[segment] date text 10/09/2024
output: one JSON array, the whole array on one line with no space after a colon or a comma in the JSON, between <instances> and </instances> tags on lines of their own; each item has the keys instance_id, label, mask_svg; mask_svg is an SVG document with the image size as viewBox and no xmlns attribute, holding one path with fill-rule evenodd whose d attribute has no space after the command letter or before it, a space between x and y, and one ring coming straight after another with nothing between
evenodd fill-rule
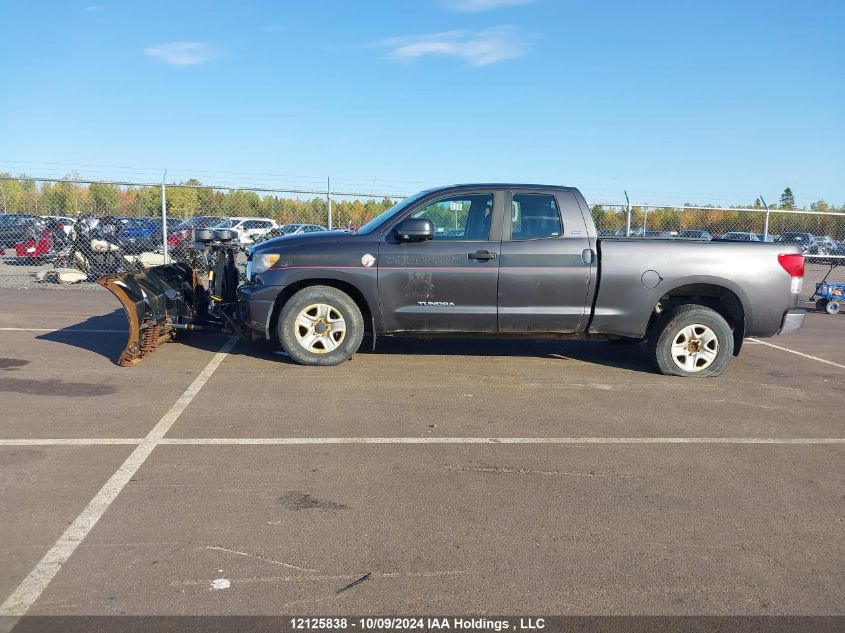
<instances>
[{"instance_id":1,"label":"date text 10/09/2024","mask_svg":"<svg viewBox=\"0 0 845 633\"><path fill-rule=\"evenodd\" d=\"M544 618L520 617L513 620L505 619L472 618L454 617L369 617L349 618L331 617L319 618L297 617L289 620L291 628L295 630L345 630L349 629L368 630L456 630L465 632L518 630L527 631L545 629L545 622Z\"/></svg>"}]
</instances>

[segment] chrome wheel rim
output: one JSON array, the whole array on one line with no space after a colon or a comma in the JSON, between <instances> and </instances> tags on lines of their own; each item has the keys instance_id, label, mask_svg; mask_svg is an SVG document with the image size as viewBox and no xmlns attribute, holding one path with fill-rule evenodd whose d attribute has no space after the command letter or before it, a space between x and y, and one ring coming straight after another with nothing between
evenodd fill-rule
<instances>
[{"instance_id":1,"label":"chrome wheel rim","mask_svg":"<svg viewBox=\"0 0 845 633\"><path fill-rule=\"evenodd\" d=\"M318 354L326 354L336 350L344 341L347 332L345 320L337 309L329 304L317 303L306 307L297 315L294 325L294 330L297 341L307 351Z\"/></svg>"},{"instance_id":2,"label":"chrome wheel rim","mask_svg":"<svg viewBox=\"0 0 845 633\"><path fill-rule=\"evenodd\" d=\"M715 360L718 354L719 342L716 334L710 327L700 324L694 324L683 327L675 336L671 348L672 359L678 368L691 373L699 372L710 366Z\"/></svg>"}]
</instances>

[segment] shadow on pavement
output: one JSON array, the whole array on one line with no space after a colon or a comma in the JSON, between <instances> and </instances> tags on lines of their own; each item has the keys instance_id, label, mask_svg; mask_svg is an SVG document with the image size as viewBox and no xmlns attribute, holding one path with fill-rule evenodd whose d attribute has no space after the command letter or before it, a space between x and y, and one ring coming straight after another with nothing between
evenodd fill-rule
<instances>
[{"instance_id":1,"label":"shadow on pavement","mask_svg":"<svg viewBox=\"0 0 845 633\"><path fill-rule=\"evenodd\" d=\"M377 343L375 352L371 352L370 342L366 339L359 353L379 355L392 355L396 354L491 357L512 357L539 358L582 361L588 363L642 372L653 372L652 366L646 357L644 345L615 345L603 340L549 340L478 338L441 338L419 339L396 337L380 337Z\"/></svg>"},{"instance_id":2,"label":"shadow on pavement","mask_svg":"<svg viewBox=\"0 0 845 633\"><path fill-rule=\"evenodd\" d=\"M81 322L37 336L37 340L44 340L63 344L93 352L105 357L115 363L125 346L128 333L125 315L123 309L117 309L110 313L89 317Z\"/></svg>"},{"instance_id":3,"label":"shadow on pavement","mask_svg":"<svg viewBox=\"0 0 845 633\"><path fill-rule=\"evenodd\" d=\"M415 356L475 357L500 358L533 358L555 360L571 360L639 372L653 373L653 366L646 356L645 345L615 345L603 340L539 340L483 338L440 338L378 337L375 352L372 348L372 339L367 334L357 354L373 358L384 356L407 356L410 364ZM277 341L260 341L249 343L242 341L232 350L231 355L247 356L287 364L295 364L281 349ZM193 335L193 340L184 343L214 351L222 343L219 337Z\"/></svg>"},{"instance_id":4,"label":"shadow on pavement","mask_svg":"<svg viewBox=\"0 0 845 633\"><path fill-rule=\"evenodd\" d=\"M369 356L406 356L489 357L515 357L572 360L640 372L653 372L652 366L646 357L644 345L613 345L601 340L551 340L476 338L428 338L378 337L376 350L372 352L372 339L366 335L358 353ZM126 343L127 328L123 309L116 309L111 313L90 317L79 323L51 332L39 335L38 339L60 343L94 352L116 363ZM287 364L294 364L275 341L259 341L252 343L240 341L229 354L245 356ZM217 351L226 339L227 335L216 333L178 333L176 343L211 352Z\"/></svg>"}]
</instances>

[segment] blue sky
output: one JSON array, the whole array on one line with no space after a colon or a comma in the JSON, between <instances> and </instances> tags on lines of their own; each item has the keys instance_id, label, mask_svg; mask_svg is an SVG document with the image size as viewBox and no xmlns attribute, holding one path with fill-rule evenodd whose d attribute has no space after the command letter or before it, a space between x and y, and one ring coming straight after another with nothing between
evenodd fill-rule
<instances>
[{"instance_id":1,"label":"blue sky","mask_svg":"<svg viewBox=\"0 0 845 633\"><path fill-rule=\"evenodd\" d=\"M85 176L159 179L165 166L172 177L241 184L306 184L330 174L338 187L410 192L428 185L480 180L545 182L580 186L592 200L619 201L625 188L637 202L744 203L762 193L771 203L788 184L803 205L822 197L840 207L845 201L845 1L720 1L482 0L181 2L177 0L50 2L1 0L0 55L5 60L0 105L0 170L55 176L74 168Z\"/></svg>"}]
</instances>

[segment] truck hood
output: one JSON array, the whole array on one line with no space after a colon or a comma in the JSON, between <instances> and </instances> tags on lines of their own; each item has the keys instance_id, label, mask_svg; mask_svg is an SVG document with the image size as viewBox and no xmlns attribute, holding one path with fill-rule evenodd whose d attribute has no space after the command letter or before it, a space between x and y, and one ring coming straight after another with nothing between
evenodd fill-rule
<instances>
[{"instance_id":1,"label":"truck hood","mask_svg":"<svg viewBox=\"0 0 845 633\"><path fill-rule=\"evenodd\" d=\"M325 244L333 244L338 242L357 239L357 234L347 232L347 231L336 230L334 231L323 231L311 233L281 236L258 244L249 249L249 255L261 253L273 253L303 246L313 247Z\"/></svg>"}]
</instances>

